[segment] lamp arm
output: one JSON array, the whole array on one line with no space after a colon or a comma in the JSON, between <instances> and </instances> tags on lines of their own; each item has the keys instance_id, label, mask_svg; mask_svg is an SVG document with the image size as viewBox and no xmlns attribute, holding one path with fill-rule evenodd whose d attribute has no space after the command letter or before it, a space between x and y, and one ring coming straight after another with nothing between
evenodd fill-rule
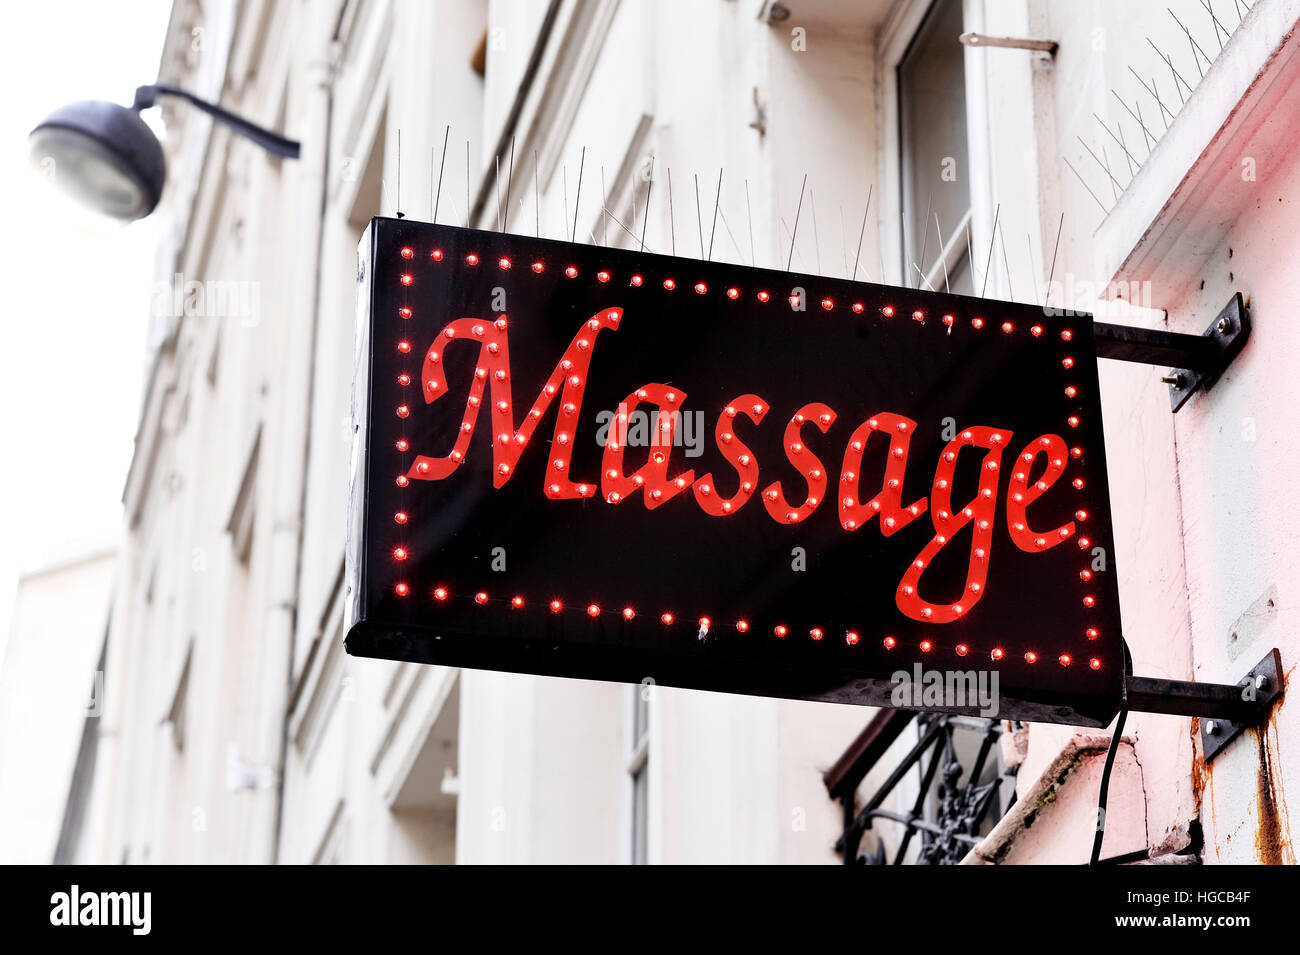
<instances>
[{"instance_id":1,"label":"lamp arm","mask_svg":"<svg viewBox=\"0 0 1300 955\"><path fill-rule=\"evenodd\" d=\"M300 143L257 125L213 103L207 101L183 89L166 84L154 84L137 88L133 108L137 111L154 106L158 95L170 95L182 98L222 123L255 142L274 155L291 159L300 158Z\"/></svg>"}]
</instances>

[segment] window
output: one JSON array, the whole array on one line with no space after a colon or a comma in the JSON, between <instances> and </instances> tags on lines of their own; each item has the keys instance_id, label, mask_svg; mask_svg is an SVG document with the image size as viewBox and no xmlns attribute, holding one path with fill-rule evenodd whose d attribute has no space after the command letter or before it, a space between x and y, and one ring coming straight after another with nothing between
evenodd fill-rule
<instances>
[{"instance_id":1,"label":"window","mask_svg":"<svg viewBox=\"0 0 1300 955\"><path fill-rule=\"evenodd\" d=\"M184 750L188 710L188 698L194 637L191 637L175 687L165 721L170 724L172 741L177 753Z\"/></svg>"},{"instance_id":2,"label":"window","mask_svg":"<svg viewBox=\"0 0 1300 955\"><path fill-rule=\"evenodd\" d=\"M648 759L650 701L653 691L653 684L642 684L628 688L630 697L628 728L628 752L625 769L628 775L630 839L629 861L636 866L648 863L648 814L649 782Z\"/></svg>"},{"instance_id":3,"label":"window","mask_svg":"<svg viewBox=\"0 0 1300 955\"><path fill-rule=\"evenodd\" d=\"M963 25L961 0L935 0L896 67L903 232L902 240L904 285L974 294L969 248L971 209L969 162L967 143L964 49L959 40Z\"/></svg>"}]
</instances>

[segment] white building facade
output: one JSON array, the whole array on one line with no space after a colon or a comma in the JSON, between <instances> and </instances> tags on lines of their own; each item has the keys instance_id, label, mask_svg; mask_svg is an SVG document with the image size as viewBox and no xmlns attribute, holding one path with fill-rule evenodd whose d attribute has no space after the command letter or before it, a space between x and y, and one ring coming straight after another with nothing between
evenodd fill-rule
<instances>
[{"instance_id":1,"label":"white building facade","mask_svg":"<svg viewBox=\"0 0 1300 955\"><path fill-rule=\"evenodd\" d=\"M0 829L0 860L7 864L43 864L55 858L64 821L64 808L78 766L89 762L86 738L96 729L104 704L104 673L101 658L114 579L114 552L100 546L60 557L19 576L11 624L0 650L0 817L7 821Z\"/></svg>"},{"instance_id":2,"label":"white building facade","mask_svg":"<svg viewBox=\"0 0 1300 955\"><path fill-rule=\"evenodd\" d=\"M1138 674L1233 683L1274 645L1288 669L1300 648L1295 622L1300 582L1287 557L1300 517L1284 504L1293 461L1300 328L1287 315L1300 279L1290 266L1299 170L1295 0L1175 5L1186 31L1159 5L1008 0L786 0L553 0L253 0L216 4L177 0L159 75L303 142L300 161L277 160L183 106L168 106L168 237L159 253L159 275L198 284L203 294L155 318L151 372L125 496L128 523L107 646L105 703L94 774L72 857L109 862L834 862L843 820L822 779L873 714L858 708L351 659L342 650L342 593L357 242L371 216L396 214L486 228L628 246L693 256L704 250L718 169L724 170L713 258L917 285L1089 311L1105 308L1107 320L1200 334L1235 291L1250 298L1253 338L1218 384L1173 415L1160 367L1103 362L1101 376L1125 633ZM1105 851L1215 861L1295 862L1286 793L1300 791L1300 724L1286 700L1207 767L1193 719L1132 714L1117 759ZM1003 807L1013 787L1020 799L967 861L1086 861L1107 733L1038 724L1006 734ZM858 789L863 802L914 736L905 735ZM1007 46L958 43L968 33L1016 40Z\"/></svg>"}]
</instances>

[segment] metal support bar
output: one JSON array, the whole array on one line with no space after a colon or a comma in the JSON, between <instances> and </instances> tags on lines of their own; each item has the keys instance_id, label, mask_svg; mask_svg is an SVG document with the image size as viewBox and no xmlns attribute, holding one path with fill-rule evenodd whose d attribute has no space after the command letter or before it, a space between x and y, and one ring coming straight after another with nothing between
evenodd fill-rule
<instances>
[{"instance_id":1,"label":"metal support bar","mask_svg":"<svg viewBox=\"0 0 1300 955\"><path fill-rule=\"evenodd\" d=\"M1205 336L1154 330L1103 323L1093 323L1097 357L1155 365L1165 365L1196 369L1208 367L1217 351Z\"/></svg>"},{"instance_id":2,"label":"metal support bar","mask_svg":"<svg viewBox=\"0 0 1300 955\"><path fill-rule=\"evenodd\" d=\"M1126 678L1127 708L1132 711L1199 717L1202 741L1207 762L1247 728L1260 722L1284 691L1280 654L1275 647L1237 684L1202 683L1130 676Z\"/></svg>"},{"instance_id":3,"label":"metal support bar","mask_svg":"<svg viewBox=\"0 0 1300 955\"><path fill-rule=\"evenodd\" d=\"M283 158L298 159L300 155L300 143L256 124L216 104L203 99L184 89L167 84L158 83L137 88L133 108L137 111L155 106L158 95L169 95L181 98L242 135L252 140L272 154Z\"/></svg>"},{"instance_id":4,"label":"metal support bar","mask_svg":"<svg viewBox=\"0 0 1300 955\"><path fill-rule=\"evenodd\" d=\"M975 32L968 32L959 35L959 41L964 45L972 47L991 47L1026 50L1046 54L1049 58L1054 56L1058 48L1058 43L1054 41L1015 37L1004 37L992 36Z\"/></svg>"},{"instance_id":5,"label":"metal support bar","mask_svg":"<svg viewBox=\"0 0 1300 955\"><path fill-rule=\"evenodd\" d=\"M1208 390L1242 349L1250 334L1250 317L1240 292L1234 294L1202 336L1094 322L1093 328L1097 357L1148 364L1171 366L1172 370L1162 379L1169 385L1172 411L1177 412L1197 390Z\"/></svg>"}]
</instances>

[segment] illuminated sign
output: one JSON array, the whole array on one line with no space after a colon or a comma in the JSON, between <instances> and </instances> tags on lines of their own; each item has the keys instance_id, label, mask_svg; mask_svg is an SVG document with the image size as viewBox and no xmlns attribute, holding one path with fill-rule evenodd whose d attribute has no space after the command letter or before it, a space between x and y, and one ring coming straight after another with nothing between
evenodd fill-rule
<instances>
[{"instance_id":1,"label":"illuminated sign","mask_svg":"<svg viewBox=\"0 0 1300 955\"><path fill-rule=\"evenodd\" d=\"M349 653L390 659L872 705L890 705L897 671L997 671L1002 717L1104 725L1119 707L1123 659L1094 344L1089 316L1051 317L1030 306L377 217L362 240L347 584Z\"/></svg>"}]
</instances>

